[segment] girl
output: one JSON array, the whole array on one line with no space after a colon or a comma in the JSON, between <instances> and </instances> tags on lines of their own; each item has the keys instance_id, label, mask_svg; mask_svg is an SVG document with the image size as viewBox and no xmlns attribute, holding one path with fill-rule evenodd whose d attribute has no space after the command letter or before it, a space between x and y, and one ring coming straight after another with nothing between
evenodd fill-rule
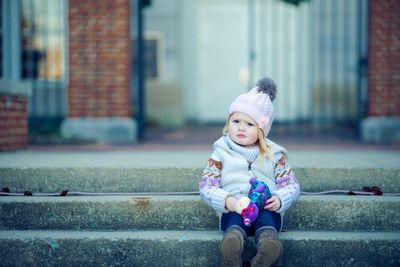
<instances>
[{"instance_id":1,"label":"girl","mask_svg":"<svg viewBox=\"0 0 400 267\"><path fill-rule=\"evenodd\" d=\"M236 98L229 108L228 120L223 131L223 136L214 143L214 149L204 170L199 186L201 198L211 207L222 214L220 221L220 228L225 233L219 248L225 266L242 266L241 255L243 251L245 236L254 235L258 254L251 260L251 266L270 266L282 256L283 252L282 244L278 239L278 233L282 228L282 219L285 211L295 203L300 193L300 187L298 182L287 162L287 150L266 138L270 130L273 119L273 109L272 102L275 98L276 88L275 82L268 78L264 78L257 83L255 88ZM245 225L240 214L249 202L247 197L250 187L249 179L256 177L268 185L273 196L266 201L264 209L260 210L258 217L249 227Z\"/></svg>"}]
</instances>

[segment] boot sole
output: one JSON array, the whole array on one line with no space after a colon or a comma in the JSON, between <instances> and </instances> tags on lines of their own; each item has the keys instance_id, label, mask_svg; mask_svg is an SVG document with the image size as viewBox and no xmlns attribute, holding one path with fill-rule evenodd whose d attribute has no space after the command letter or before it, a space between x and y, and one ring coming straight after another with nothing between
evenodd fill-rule
<instances>
[{"instance_id":1,"label":"boot sole","mask_svg":"<svg viewBox=\"0 0 400 267\"><path fill-rule=\"evenodd\" d=\"M269 239L267 240L266 240L260 244L260 248L257 253L255 257L252 259L251 264L252 267L267 267L272 265L273 264L282 256L283 252L283 248L281 242L278 240Z\"/></svg>"},{"instance_id":2,"label":"boot sole","mask_svg":"<svg viewBox=\"0 0 400 267\"><path fill-rule=\"evenodd\" d=\"M241 255L243 250L242 243L239 237L235 236L226 236L228 237L224 238L221 244L220 249L224 263L224 266L228 267L242 267Z\"/></svg>"}]
</instances>

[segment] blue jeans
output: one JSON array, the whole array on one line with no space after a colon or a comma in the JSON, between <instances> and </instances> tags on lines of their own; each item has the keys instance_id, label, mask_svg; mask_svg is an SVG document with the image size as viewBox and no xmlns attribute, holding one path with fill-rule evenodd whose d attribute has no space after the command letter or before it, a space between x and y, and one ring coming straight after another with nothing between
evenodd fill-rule
<instances>
[{"instance_id":1,"label":"blue jeans","mask_svg":"<svg viewBox=\"0 0 400 267\"><path fill-rule=\"evenodd\" d=\"M246 226L243 221L242 217L238 213L234 212L223 213L221 219L221 230L225 232L227 230L233 226L238 226L243 229L247 236L255 234L257 230L263 227L274 227L279 233L281 226L281 218L280 214L269 210L264 209L260 211L260 212L256 220L250 226Z\"/></svg>"}]
</instances>

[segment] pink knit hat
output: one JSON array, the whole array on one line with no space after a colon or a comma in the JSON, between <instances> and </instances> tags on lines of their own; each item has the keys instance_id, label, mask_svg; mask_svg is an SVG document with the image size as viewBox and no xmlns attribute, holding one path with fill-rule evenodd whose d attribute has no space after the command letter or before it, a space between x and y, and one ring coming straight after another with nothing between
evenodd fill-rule
<instances>
[{"instance_id":1,"label":"pink knit hat","mask_svg":"<svg viewBox=\"0 0 400 267\"><path fill-rule=\"evenodd\" d=\"M257 82L256 86L248 92L241 95L236 98L229 108L229 116L235 112L241 112L249 116L254 119L257 123L259 128L262 129L265 137L267 136L270 130L273 120L274 115L272 102L275 98L276 94L276 86L275 82L271 79L266 77Z\"/></svg>"}]
</instances>

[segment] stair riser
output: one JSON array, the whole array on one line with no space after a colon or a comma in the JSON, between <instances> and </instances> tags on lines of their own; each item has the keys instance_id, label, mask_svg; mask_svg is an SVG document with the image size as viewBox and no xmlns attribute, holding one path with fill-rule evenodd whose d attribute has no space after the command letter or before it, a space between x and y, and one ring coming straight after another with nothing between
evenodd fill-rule
<instances>
[{"instance_id":1,"label":"stair riser","mask_svg":"<svg viewBox=\"0 0 400 267\"><path fill-rule=\"evenodd\" d=\"M70 229L77 230L82 229L87 230L110 229L108 230L131 229L218 229L218 219L216 213L199 200L194 200L181 201L177 198L162 200L156 200L149 198L124 198L120 201L116 200L108 202L106 201L96 201L92 202L88 201L70 201L53 202L49 201L36 203L0 203L1 207L1 213L6 215L2 220L2 229Z\"/></svg>"},{"instance_id":2,"label":"stair riser","mask_svg":"<svg viewBox=\"0 0 400 267\"><path fill-rule=\"evenodd\" d=\"M151 241L143 240L119 240L97 239L75 239L56 240L34 240L30 241L12 240L5 241L1 240L0 248L3 255L7 255L5 261L2 260L2 266L97 266L208 266L218 266L216 257L218 249L216 242L200 241L181 242L177 241L155 240ZM196 255L197 251L202 251L200 255Z\"/></svg>"},{"instance_id":3,"label":"stair riser","mask_svg":"<svg viewBox=\"0 0 400 267\"><path fill-rule=\"evenodd\" d=\"M380 231L378 230L386 231L399 230L400 220L400 197L358 196L342 196L338 197L332 196L319 196L307 197L301 196L304 200L299 201L285 213L284 222L284 228L291 230L327 230L346 231L361 230Z\"/></svg>"},{"instance_id":4,"label":"stair riser","mask_svg":"<svg viewBox=\"0 0 400 267\"><path fill-rule=\"evenodd\" d=\"M0 186L8 186L12 192L22 192L26 191L37 192L60 192L64 190L90 192L169 192L198 191L198 184L202 170L201 168L92 168L85 167L79 168L8 168L2 167L0 171ZM360 190L365 186L379 186L385 192L400 192L400 184L397 179L400 175L400 169L330 168L295 168L294 172L300 181L302 190L311 192L337 189Z\"/></svg>"},{"instance_id":5,"label":"stair riser","mask_svg":"<svg viewBox=\"0 0 400 267\"><path fill-rule=\"evenodd\" d=\"M143 197L138 198L130 197L68 197L64 198L28 197L8 197L0 198L0 212L3 216L0 221L0 229L14 229L25 230L29 229L100 230L104 229L113 230L136 229L196 229L201 230L218 229L218 218L215 212L200 200L198 196ZM345 231L354 230L382 230L386 231L397 230L400 223L400 198L395 197L327 196L302 196L296 205L285 213L284 230L341 230Z\"/></svg>"},{"instance_id":6,"label":"stair riser","mask_svg":"<svg viewBox=\"0 0 400 267\"><path fill-rule=\"evenodd\" d=\"M173 238L161 238L141 239L126 237L86 237L80 237L76 234L70 237L59 238L42 234L42 237L34 238L28 235L24 239L0 238L0 249L3 255L8 255L2 258L2 266L221 266L218 249L222 235L213 235L206 239L197 239L177 237ZM292 235L281 234L284 248L283 266L400 266L400 239L395 240L381 239L341 239L339 235L337 240L320 238L297 238ZM250 259L255 253L254 245L251 240L247 245L248 250L243 259Z\"/></svg>"},{"instance_id":7,"label":"stair riser","mask_svg":"<svg viewBox=\"0 0 400 267\"><path fill-rule=\"evenodd\" d=\"M285 257L283 261L284 266L399 266L400 262L400 255L398 247L400 246L400 240L389 242L382 240L338 240L334 241L330 240L288 240L284 242L285 252Z\"/></svg>"}]
</instances>

